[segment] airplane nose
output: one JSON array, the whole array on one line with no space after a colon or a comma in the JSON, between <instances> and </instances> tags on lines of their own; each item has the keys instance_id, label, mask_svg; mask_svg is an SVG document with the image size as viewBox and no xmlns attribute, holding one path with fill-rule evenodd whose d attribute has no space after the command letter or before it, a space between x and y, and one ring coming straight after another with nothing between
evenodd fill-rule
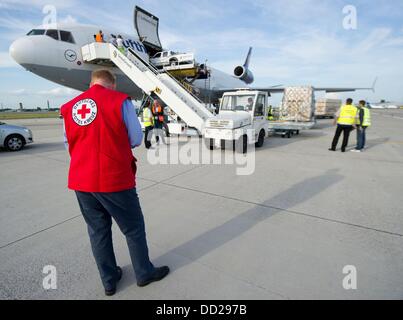
<instances>
[{"instance_id":1,"label":"airplane nose","mask_svg":"<svg viewBox=\"0 0 403 320\"><path fill-rule=\"evenodd\" d=\"M31 40L26 38L20 38L22 39L18 39L12 43L9 49L9 52L11 56L18 64L22 65L31 64L35 64L34 46Z\"/></svg>"}]
</instances>

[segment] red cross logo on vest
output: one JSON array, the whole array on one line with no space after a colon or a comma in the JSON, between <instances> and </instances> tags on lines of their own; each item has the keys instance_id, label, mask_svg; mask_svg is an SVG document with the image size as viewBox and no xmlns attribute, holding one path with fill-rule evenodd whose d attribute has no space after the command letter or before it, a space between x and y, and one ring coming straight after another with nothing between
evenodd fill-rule
<instances>
[{"instance_id":1,"label":"red cross logo on vest","mask_svg":"<svg viewBox=\"0 0 403 320\"><path fill-rule=\"evenodd\" d=\"M90 99L85 99L78 102L73 106L72 113L72 117L75 123L79 125L80 126L85 126L89 125L96 119L97 113L97 105L94 100Z\"/></svg>"},{"instance_id":2,"label":"red cross logo on vest","mask_svg":"<svg viewBox=\"0 0 403 320\"><path fill-rule=\"evenodd\" d=\"M82 109L78 110L77 112L80 116L81 114L81 119L85 119L87 114L87 113L91 113L91 110L87 108L87 106L85 103L83 106L82 104Z\"/></svg>"}]
</instances>

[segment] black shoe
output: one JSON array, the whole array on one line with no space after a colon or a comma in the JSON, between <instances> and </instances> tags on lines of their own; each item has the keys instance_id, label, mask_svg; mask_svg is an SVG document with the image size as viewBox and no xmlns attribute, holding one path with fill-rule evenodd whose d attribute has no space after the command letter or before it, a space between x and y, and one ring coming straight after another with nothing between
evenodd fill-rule
<instances>
[{"instance_id":1,"label":"black shoe","mask_svg":"<svg viewBox=\"0 0 403 320\"><path fill-rule=\"evenodd\" d=\"M115 295L116 291L116 285L115 287L109 290L106 290L105 288L105 295L107 296L111 296ZM117 267L117 279L116 283L117 283L121 280L123 272L121 268L122 267Z\"/></svg>"},{"instance_id":2,"label":"black shoe","mask_svg":"<svg viewBox=\"0 0 403 320\"><path fill-rule=\"evenodd\" d=\"M159 281L166 277L169 273L170 271L169 267L165 266L158 268L155 269L154 273L150 278L143 281L137 283L138 286L140 287L144 287L152 283L153 282Z\"/></svg>"},{"instance_id":3,"label":"black shoe","mask_svg":"<svg viewBox=\"0 0 403 320\"><path fill-rule=\"evenodd\" d=\"M335 152L336 150L332 148L330 148L329 151Z\"/></svg>"},{"instance_id":4,"label":"black shoe","mask_svg":"<svg viewBox=\"0 0 403 320\"><path fill-rule=\"evenodd\" d=\"M342 149L341 152L344 153L347 151L344 149Z\"/></svg>"}]
</instances>

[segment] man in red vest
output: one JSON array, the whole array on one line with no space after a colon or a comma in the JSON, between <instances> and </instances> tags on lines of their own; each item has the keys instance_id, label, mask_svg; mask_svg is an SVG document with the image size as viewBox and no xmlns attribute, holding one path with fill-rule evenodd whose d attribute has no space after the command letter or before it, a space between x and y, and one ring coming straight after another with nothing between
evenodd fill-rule
<instances>
[{"instance_id":1,"label":"man in red vest","mask_svg":"<svg viewBox=\"0 0 403 320\"><path fill-rule=\"evenodd\" d=\"M170 272L168 267L155 268L150 261L149 256L143 215L136 190L136 162L131 149L140 145L142 140L142 131L133 105L127 95L116 91L116 80L113 74L107 70L93 71L90 89L75 98L61 107L61 113L64 119L65 139L71 158L68 182L68 188L75 191L81 211L88 226L88 231L93 252L107 296L115 295L116 286L122 276L122 269L117 265L112 242L112 218L116 221L121 231L126 237L132 262L136 275L138 286L142 287L164 278Z\"/></svg>"}]
</instances>

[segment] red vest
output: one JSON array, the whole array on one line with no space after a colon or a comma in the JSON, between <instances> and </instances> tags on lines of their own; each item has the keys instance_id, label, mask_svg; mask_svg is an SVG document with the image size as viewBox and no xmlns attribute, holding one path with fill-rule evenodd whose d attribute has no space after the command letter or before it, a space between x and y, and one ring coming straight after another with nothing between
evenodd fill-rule
<instances>
[{"instance_id":1,"label":"red vest","mask_svg":"<svg viewBox=\"0 0 403 320\"><path fill-rule=\"evenodd\" d=\"M95 192L106 193L123 191L135 188L136 161L132 153L127 130L123 120L122 111L122 103L130 97L122 93L107 89L99 85L95 85L79 96L61 107L61 113L64 120L67 139L71 158L68 187L73 190L84 192Z\"/></svg>"}]
</instances>

